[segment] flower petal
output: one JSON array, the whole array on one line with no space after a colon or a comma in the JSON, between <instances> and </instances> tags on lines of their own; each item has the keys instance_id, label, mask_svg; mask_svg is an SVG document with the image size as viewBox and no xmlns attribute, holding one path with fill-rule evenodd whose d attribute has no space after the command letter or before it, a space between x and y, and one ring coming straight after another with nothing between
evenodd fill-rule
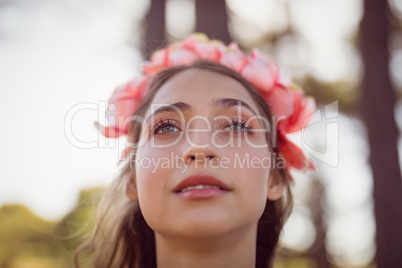
<instances>
[{"instance_id":1,"label":"flower petal","mask_svg":"<svg viewBox=\"0 0 402 268\"><path fill-rule=\"evenodd\" d=\"M132 117L134 113L137 109L140 103L140 101L138 100L132 99L130 100L122 100L109 105L108 108L106 115L108 121L110 126L114 126L119 128L120 129L125 129L129 130L129 125Z\"/></svg>"},{"instance_id":2,"label":"flower petal","mask_svg":"<svg viewBox=\"0 0 402 268\"><path fill-rule=\"evenodd\" d=\"M270 93L263 95L264 98L268 103L273 113L277 119L278 120L283 120L287 118L292 115L293 111L293 96L290 90L286 88L280 87L275 87Z\"/></svg>"},{"instance_id":3,"label":"flower petal","mask_svg":"<svg viewBox=\"0 0 402 268\"><path fill-rule=\"evenodd\" d=\"M195 53L187 50L177 50L175 51L170 53L169 56L169 66L188 65L189 65L199 58L198 57Z\"/></svg>"},{"instance_id":4,"label":"flower petal","mask_svg":"<svg viewBox=\"0 0 402 268\"><path fill-rule=\"evenodd\" d=\"M153 53L150 58L150 61L155 64L162 64L167 65L167 61L170 50L169 47L167 48L158 50Z\"/></svg>"},{"instance_id":5,"label":"flower petal","mask_svg":"<svg viewBox=\"0 0 402 268\"><path fill-rule=\"evenodd\" d=\"M146 93L149 89L151 81L151 77L144 75L116 89L111 96L108 101L108 109L106 114L108 118L109 125L116 126L123 116L123 120L121 122L125 121L128 117L132 116L138 107Z\"/></svg>"},{"instance_id":6,"label":"flower petal","mask_svg":"<svg viewBox=\"0 0 402 268\"><path fill-rule=\"evenodd\" d=\"M307 124L315 110L315 100L310 97L304 97L303 92L299 89L295 90L290 90L293 96L293 111L292 115L288 118L279 122L278 126L287 133L291 133L299 131Z\"/></svg>"},{"instance_id":7,"label":"flower petal","mask_svg":"<svg viewBox=\"0 0 402 268\"><path fill-rule=\"evenodd\" d=\"M296 145L287 139L284 135L279 132L278 139L278 149L284 157L286 159L286 163L288 167L288 169L290 168L294 168L299 170L306 171L309 169L315 169L315 168L312 162L306 158L300 148Z\"/></svg>"},{"instance_id":8,"label":"flower petal","mask_svg":"<svg viewBox=\"0 0 402 268\"><path fill-rule=\"evenodd\" d=\"M197 55L197 58L207 60L213 61L217 62L220 58L221 54L220 47L224 44L220 41L216 40L209 40L205 34L193 34L184 40L179 47L180 49L189 51Z\"/></svg>"},{"instance_id":9,"label":"flower petal","mask_svg":"<svg viewBox=\"0 0 402 268\"><path fill-rule=\"evenodd\" d=\"M168 67L167 65L163 64L154 63L149 61L145 61L142 65L142 69L144 73L153 74L155 74L164 69Z\"/></svg>"},{"instance_id":10,"label":"flower petal","mask_svg":"<svg viewBox=\"0 0 402 268\"><path fill-rule=\"evenodd\" d=\"M250 57L252 59L261 59L263 61L267 62L271 62L271 60L263 53L258 49L257 48L253 48L251 52Z\"/></svg>"},{"instance_id":11,"label":"flower petal","mask_svg":"<svg viewBox=\"0 0 402 268\"><path fill-rule=\"evenodd\" d=\"M122 130L118 128L113 126L107 127L105 127L98 122L94 122L95 127L96 127L101 134L107 138L118 138L118 137L126 135L126 133Z\"/></svg>"},{"instance_id":12,"label":"flower petal","mask_svg":"<svg viewBox=\"0 0 402 268\"><path fill-rule=\"evenodd\" d=\"M294 132L299 131L304 127L305 127L310 120L312 115L314 112L316 107L314 98L308 97L307 98L303 98L303 102L297 114L289 126L287 132L290 133Z\"/></svg>"},{"instance_id":13,"label":"flower petal","mask_svg":"<svg viewBox=\"0 0 402 268\"><path fill-rule=\"evenodd\" d=\"M167 49L163 49L155 51L151 56L149 61L144 61L142 67L142 71L145 73L151 74L155 74L161 70L165 69L165 68L169 67L169 63L168 60L170 49L166 48Z\"/></svg>"},{"instance_id":14,"label":"flower petal","mask_svg":"<svg viewBox=\"0 0 402 268\"><path fill-rule=\"evenodd\" d=\"M181 44L185 47L187 46L191 46L194 44L202 43L206 43L211 42L209 38L203 33L193 33L183 40Z\"/></svg>"},{"instance_id":15,"label":"flower petal","mask_svg":"<svg viewBox=\"0 0 402 268\"><path fill-rule=\"evenodd\" d=\"M280 70L279 71L277 83L282 86L286 87L290 87L292 84L292 80L290 76L286 73Z\"/></svg>"},{"instance_id":16,"label":"flower petal","mask_svg":"<svg viewBox=\"0 0 402 268\"><path fill-rule=\"evenodd\" d=\"M270 92L273 88L277 80L277 71L276 66L272 64L265 61L259 58L255 58L246 66L245 66L241 74L251 83L259 90L265 92Z\"/></svg>"},{"instance_id":17,"label":"flower petal","mask_svg":"<svg viewBox=\"0 0 402 268\"><path fill-rule=\"evenodd\" d=\"M213 43L204 44L200 43L202 44L197 44L193 47L193 51L198 57L198 58L212 61L216 62L220 59L221 55L221 52L217 44Z\"/></svg>"},{"instance_id":18,"label":"flower petal","mask_svg":"<svg viewBox=\"0 0 402 268\"><path fill-rule=\"evenodd\" d=\"M248 59L244 53L242 51L237 48L238 49L230 49L226 52L222 54L220 61L220 63L238 72L238 73L242 73L243 70L248 63Z\"/></svg>"}]
</instances>

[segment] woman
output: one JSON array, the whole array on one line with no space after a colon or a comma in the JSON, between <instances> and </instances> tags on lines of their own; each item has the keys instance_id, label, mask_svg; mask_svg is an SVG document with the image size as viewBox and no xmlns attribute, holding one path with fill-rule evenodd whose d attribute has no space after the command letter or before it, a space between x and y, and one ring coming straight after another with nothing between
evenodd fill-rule
<instances>
[{"instance_id":1,"label":"woman","mask_svg":"<svg viewBox=\"0 0 402 268\"><path fill-rule=\"evenodd\" d=\"M142 76L115 91L109 101L109 128L97 125L106 138L127 135L130 144L122 155L128 158L120 174L105 193L100 205L95 232L79 251L93 248L93 267L269 267L284 223L292 208L290 167L305 170L313 167L297 147L286 138L286 134L299 130L314 108L314 100L304 97L301 90L284 79L276 66L255 49L249 58L233 44L226 46L219 42L198 34L156 52L149 62L144 63Z\"/></svg>"}]
</instances>

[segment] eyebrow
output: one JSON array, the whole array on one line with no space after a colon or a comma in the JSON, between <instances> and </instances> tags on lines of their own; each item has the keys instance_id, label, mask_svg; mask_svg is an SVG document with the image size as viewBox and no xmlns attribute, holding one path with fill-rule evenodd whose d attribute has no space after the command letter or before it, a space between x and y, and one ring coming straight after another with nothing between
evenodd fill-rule
<instances>
[{"instance_id":1,"label":"eyebrow","mask_svg":"<svg viewBox=\"0 0 402 268\"><path fill-rule=\"evenodd\" d=\"M255 116L257 115L255 111L252 109L250 105L243 101L239 99L227 98L220 98L213 100L213 106L215 106L225 108L230 108L236 106L240 106L246 108L252 112Z\"/></svg>"},{"instance_id":2,"label":"eyebrow","mask_svg":"<svg viewBox=\"0 0 402 268\"><path fill-rule=\"evenodd\" d=\"M183 102L178 102L171 104L157 108L147 119L146 121L148 121L152 118L151 117L158 115L157 114L168 112L177 112L178 110L182 111L185 110L189 110L191 109L191 105L188 104Z\"/></svg>"},{"instance_id":3,"label":"eyebrow","mask_svg":"<svg viewBox=\"0 0 402 268\"><path fill-rule=\"evenodd\" d=\"M245 102L239 99L227 98L217 98L219 99L214 99L212 102L212 106L217 107L225 108L229 108L237 106L240 106L245 108L251 111L255 116L257 115L255 111ZM168 112L177 112L178 110L182 111L187 110L191 110L192 106L189 104L182 102L178 102L171 104L157 108L147 119L146 121L149 121L152 116L156 116L158 114Z\"/></svg>"}]
</instances>

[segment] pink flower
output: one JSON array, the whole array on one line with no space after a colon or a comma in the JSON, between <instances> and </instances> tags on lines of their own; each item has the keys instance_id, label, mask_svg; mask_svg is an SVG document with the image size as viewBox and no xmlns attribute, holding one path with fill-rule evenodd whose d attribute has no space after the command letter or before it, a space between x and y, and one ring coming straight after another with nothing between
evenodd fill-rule
<instances>
[{"instance_id":1,"label":"pink flower","mask_svg":"<svg viewBox=\"0 0 402 268\"><path fill-rule=\"evenodd\" d=\"M126 135L126 133L122 130L117 127L113 126L105 127L98 122L94 122L94 124L95 126L101 134L107 138L115 138Z\"/></svg>"},{"instance_id":2,"label":"pink flower","mask_svg":"<svg viewBox=\"0 0 402 268\"><path fill-rule=\"evenodd\" d=\"M95 125L104 136L110 138L115 138L128 134L132 121L130 118L137 109L150 86L150 77L144 74L143 76L115 89L108 101L109 105L106 114L109 125L107 128L95 121Z\"/></svg>"},{"instance_id":3,"label":"pink flower","mask_svg":"<svg viewBox=\"0 0 402 268\"><path fill-rule=\"evenodd\" d=\"M179 45L180 49L189 51L197 55L198 58L201 59L213 61L218 62L221 56L221 49L220 49L223 45L223 43L219 41L215 40L209 40L206 35L202 34L194 34L187 38Z\"/></svg>"},{"instance_id":4,"label":"pink flower","mask_svg":"<svg viewBox=\"0 0 402 268\"><path fill-rule=\"evenodd\" d=\"M189 65L199 59L203 59L217 62L221 56L221 46L223 45L220 41L210 40L204 34L195 34L190 36L183 41L182 42L173 44L167 48L156 51L151 57L149 61L144 62L143 67L143 72L145 73L154 74L168 67L180 65Z\"/></svg>"},{"instance_id":5,"label":"pink flower","mask_svg":"<svg viewBox=\"0 0 402 268\"><path fill-rule=\"evenodd\" d=\"M271 62L269 58L263 53L258 49L256 48L252 48L250 56L251 59L256 59L258 58L262 60L267 62Z\"/></svg>"},{"instance_id":6,"label":"pink flower","mask_svg":"<svg viewBox=\"0 0 402 268\"><path fill-rule=\"evenodd\" d=\"M254 50L252 55L250 56L249 63L243 70L241 74L259 90L263 92L270 92L276 84L279 78L279 70L277 66L268 60L264 59L267 57L260 56L261 52L254 52L258 50Z\"/></svg>"},{"instance_id":7,"label":"pink flower","mask_svg":"<svg viewBox=\"0 0 402 268\"><path fill-rule=\"evenodd\" d=\"M292 104L293 110L292 114L287 119L281 120L278 124L278 128L280 128L286 133L291 133L299 131L306 126L311 116L314 112L316 107L314 98L308 97L304 97L303 93L301 89L290 90L290 92L293 96L293 100L291 104Z\"/></svg>"},{"instance_id":8,"label":"pink flower","mask_svg":"<svg viewBox=\"0 0 402 268\"><path fill-rule=\"evenodd\" d=\"M192 63L198 59L200 58L194 53L190 51L181 49L177 49L179 50L172 51L169 53L168 58L168 66L191 65L190 64Z\"/></svg>"},{"instance_id":9,"label":"pink flower","mask_svg":"<svg viewBox=\"0 0 402 268\"><path fill-rule=\"evenodd\" d=\"M237 44L232 43L232 44L228 45L230 46L225 50L220 59L220 63L238 72L238 73L242 73L243 70L248 63L248 59L246 55L238 48Z\"/></svg>"},{"instance_id":10,"label":"pink flower","mask_svg":"<svg viewBox=\"0 0 402 268\"><path fill-rule=\"evenodd\" d=\"M143 73L154 74L168 67L169 47L165 49L159 50L153 53L151 56L150 60L144 62L142 67L143 71Z\"/></svg>"},{"instance_id":11,"label":"pink flower","mask_svg":"<svg viewBox=\"0 0 402 268\"><path fill-rule=\"evenodd\" d=\"M116 89L110 98L107 113L109 126L105 127L96 122L95 125L104 136L114 138L128 134L132 122L130 118L138 108L150 86L151 78L160 71L173 66L184 65L190 65L198 60L208 60L222 64L236 71L252 84L259 92L269 106L277 120L278 146L279 153L283 155L286 160L288 169L293 168L304 170L314 167L312 163L307 159L296 145L287 139L286 134L301 130L307 123L310 116L315 110L315 103L312 98L304 97L302 90L294 86L290 78L280 71L277 65L257 49L253 49L248 57L241 51L235 43L225 46L221 41L208 39L205 34L193 34L184 40L157 51L151 56L150 60L143 63L143 75L139 78ZM122 152L122 158L126 158L131 151L130 146Z\"/></svg>"},{"instance_id":12,"label":"pink flower","mask_svg":"<svg viewBox=\"0 0 402 268\"><path fill-rule=\"evenodd\" d=\"M292 85L292 79L285 73L280 70L279 71L277 82L277 84L278 84L285 87L291 87Z\"/></svg>"},{"instance_id":13,"label":"pink flower","mask_svg":"<svg viewBox=\"0 0 402 268\"><path fill-rule=\"evenodd\" d=\"M287 169L293 168L305 171L309 169L315 169L314 165L311 161L306 158L300 148L286 138L285 134L280 131L278 131L278 150L283 156L286 160Z\"/></svg>"},{"instance_id":14,"label":"pink flower","mask_svg":"<svg viewBox=\"0 0 402 268\"><path fill-rule=\"evenodd\" d=\"M195 44L202 43L208 43L212 41L203 33L194 33L192 34L191 34L187 37L181 42L178 44L181 44L183 46L191 46Z\"/></svg>"},{"instance_id":15,"label":"pink flower","mask_svg":"<svg viewBox=\"0 0 402 268\"><path fill-rule=\"evenodd\" d=\"M289 117L293 114L294 110L292 103L293 96L290 89L284 87L276 86L268 92L260 92L269 105L273 114L276 118L276 120L283 120Z\"/></svg>"},{"instance_id":16,"label":"pink flower","mask_svg":"<svg viewBox=\"0 0 402 268\"><path fill-rule=\"evenodd\" d=\"M185 65L189 65L200 57L192 51L178 48L169 48L159 51L152 55L150 61L145 61L143 64L143 72L150 74L155 74L162 70L172 66Z\"/></svg>"}]
</instances>

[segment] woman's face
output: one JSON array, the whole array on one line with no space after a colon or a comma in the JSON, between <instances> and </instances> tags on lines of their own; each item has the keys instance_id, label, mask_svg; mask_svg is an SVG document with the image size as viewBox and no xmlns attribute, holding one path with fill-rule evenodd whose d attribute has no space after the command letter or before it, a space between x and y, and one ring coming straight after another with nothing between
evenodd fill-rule
<instances>
[{"instance_id":1,"label":"woman's face","mask_svg":"<svg viewBox=\"0 0 402 268\"><path fill-rule=\"evenodd\" d=\"M145 219L149 225L156 233L173 237L203 237L224 235L248 228L255 228L266 204L266 199L277 199L282 195L283 187L274 186L269 178L270 166L274 164L272 155L267 146L266 134L263 130L267 126L259 119L258 108L243 85L234 79L227 76L210 71L195 69L190 69L177 74L165 83L156 94L145 116L146 121L141 132L142 145L137 150L135 165L136 189L128 189L128 196L138 195L139 205Z\"/></svg>"}]
</instances>

